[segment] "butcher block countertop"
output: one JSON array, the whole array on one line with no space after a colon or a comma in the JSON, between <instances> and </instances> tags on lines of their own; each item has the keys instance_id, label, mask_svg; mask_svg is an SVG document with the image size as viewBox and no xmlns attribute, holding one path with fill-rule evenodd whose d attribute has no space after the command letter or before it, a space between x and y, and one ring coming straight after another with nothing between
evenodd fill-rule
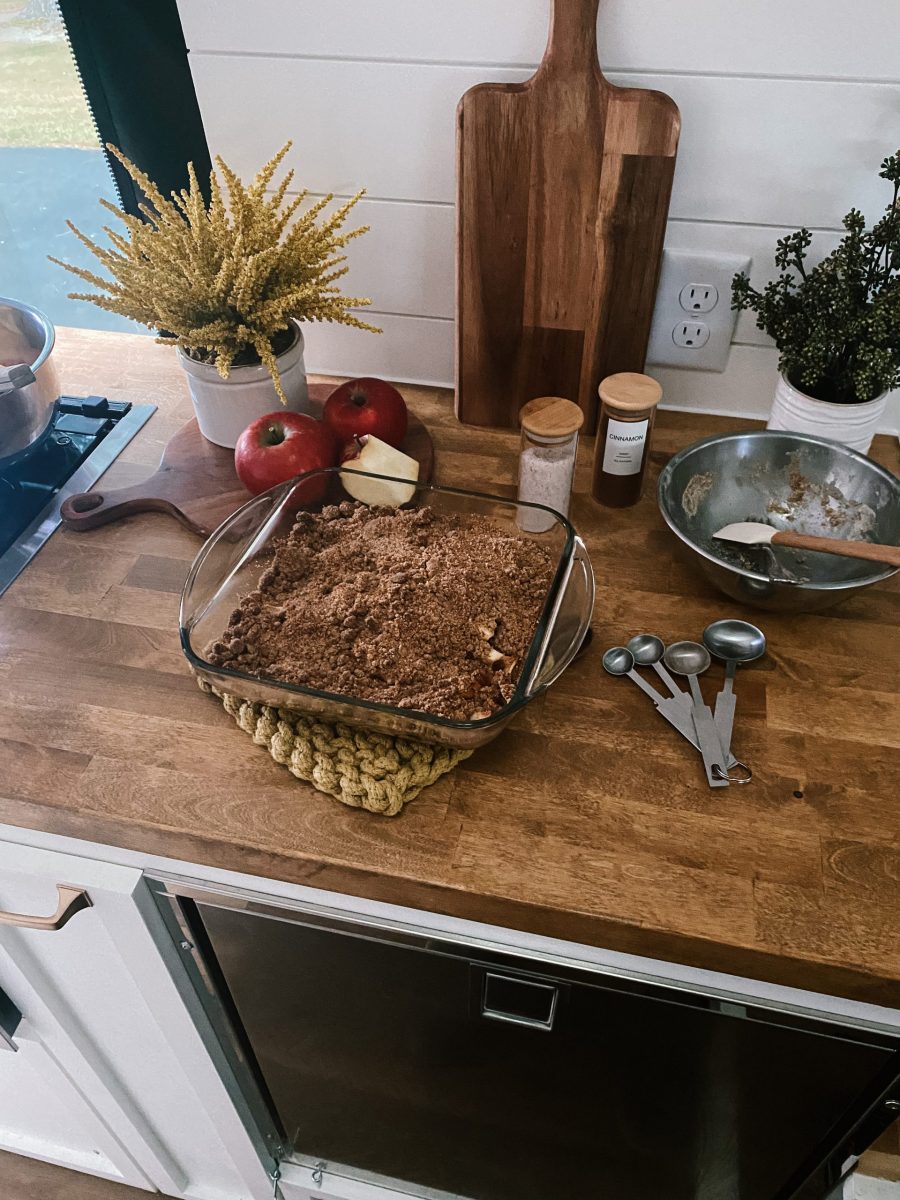
<instances>
[{"instance_id":1,"label":"butcher block countertop","mask_svg":"<svg viewBox=\"0 0 900 1200\"><path fill-rule=\"evenodd\" d=\"M554 688L525 710L508 730L390 819L347 808L298 781L239 730L215 700L199 691L182 656L177 635L179 591L200 541L162 514L138 516L89 533L57 532L0 601L0 822L443 913L704 968L900 1007L900 576L819 615L775 615L742 608L718 594L684 561L657 511L653 485L661 465L677 449L714 432L753 423L662 411L657 422L649 484L638 507L619 511L600 508L588 496L591 440L583 444L570 516L592 554L598 585L593 644ZM645 630L670 640L698 636L709 621L728 614L760 622L770 641L767 657L739 671L735 749L756 771L750 786L709 790L697 754L659 719L636 687L601 670L602 649ZM172 351L143 336L60 330L57 351L65 391L156 403L160 409L104 477L109 487L134 483L152 472L169 437L191 416L186 384ZM437 482L488 490L513 484L518 440L513 434L460 426L447 391L409 387L406 397L434 434ZM896 439L880 438L874 457L900 471ZM702 681L710 700L722 679L718 665Z\"/></svg>"}]
</instances>

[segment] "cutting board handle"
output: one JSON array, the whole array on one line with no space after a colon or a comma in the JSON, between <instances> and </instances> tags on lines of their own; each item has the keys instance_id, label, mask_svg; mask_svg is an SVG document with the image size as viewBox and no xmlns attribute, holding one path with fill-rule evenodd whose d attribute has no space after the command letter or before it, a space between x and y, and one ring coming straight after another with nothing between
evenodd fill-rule
<instances>
[{"instance_id":1,"label":"cutting board handle","mask_svg":"<svg viewBox=\"0 0 900 1200\"><path fill-rule=\"evenodd\" d=\"M194 521L179 509L176 505L162 497L148 497L145 491L147 483L105 492L100 490L73 495L65 500L60 509L63 522L67 528L78 531L94 529L125 516L148 512L161 512L174 517L191 532L200 536L206 536L210 531Z\"/></svg>"},{"instance_id":2,"label":"cutting board handle","mask_svg":"<svg viewBox=\"0 0 900 1200\"><path fill-rule=\"evenodd\" d=\"M549 36L546 51L539 71L544 73L551 72L590 69L600 74L597 39L597 23L600 0L551 0L552 6Z\"/></svg>"}]
</instances>

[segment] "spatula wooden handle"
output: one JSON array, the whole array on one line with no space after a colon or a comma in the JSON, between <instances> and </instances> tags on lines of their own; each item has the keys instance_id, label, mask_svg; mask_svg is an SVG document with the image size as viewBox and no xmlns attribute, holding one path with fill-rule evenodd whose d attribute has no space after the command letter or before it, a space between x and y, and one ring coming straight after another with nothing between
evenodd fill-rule
<instances>
[{"instance_id":1,"label":"spatula wooden handle","mask_svg":"<svg viewBox=\"0 0 900 1200\"><path fill-rule=\"evenodd\" d=\"M877 562L900 568L900 548L861 541L856 541L802 534L789 531L779 531L771 538L772 543L796 549L830 553L841 556Z\"/></svg>"}]
</instances>

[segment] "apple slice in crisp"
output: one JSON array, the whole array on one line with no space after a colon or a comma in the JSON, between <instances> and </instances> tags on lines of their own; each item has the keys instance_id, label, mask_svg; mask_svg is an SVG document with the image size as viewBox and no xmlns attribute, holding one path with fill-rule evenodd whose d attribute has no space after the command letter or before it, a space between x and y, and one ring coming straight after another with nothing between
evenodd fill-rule
<instances>
[{"instance_id":1,"label":"apple slice in crisp","mask_svg":"<svg viewBox=\"0 0 900 1200\"><path fill-rule=\"evenodd\" d=\"M373 435L364 435L348 443L342 455L340 479L345 490L352 498L369 505L382 505L396 507L409 503L415 494L419 473L419 462ZM392 478L368 478L355 472L365 472L370 475L387 476Z\"/></svg>"}]
</instances>

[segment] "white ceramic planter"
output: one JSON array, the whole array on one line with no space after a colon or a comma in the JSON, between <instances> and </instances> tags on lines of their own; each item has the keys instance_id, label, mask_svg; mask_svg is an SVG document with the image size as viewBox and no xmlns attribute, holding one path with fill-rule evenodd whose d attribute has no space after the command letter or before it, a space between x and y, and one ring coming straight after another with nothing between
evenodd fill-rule
<instances>
[{"instance_id":1,"label":"white ceramic planter","mask_svg":"<svg viewBox=\"0 0 900 1200\"><path fill-rule=\"evenodd\" d=\"M871 401L857 404L841 404L822 401L811 397L796 388L781 374L777 382L771 414L767 425L768 429L804 433L824 437L841 443L863 454L867 453L886 409L887 392Z\"/></svg>"},{"instance_id":2,"label":"white ceramic planter","mask_svg":"<svg viewBox=\"0 0 900 1200\"><path fill-rule=\"evenodd\" d=\"M195 412L201 432L210 442L233 449L244 429L255 419L284 409L267 368L263 364L232 367L227 379L222 378L214 366L194 360L179 349L179 359L187 377ZM304 361L304 338L300 326L295 322L297 337L294 343L277 358L282 385L288 400L287 410L307 413L310 409Z\"/></svg>"}]
</instances>

